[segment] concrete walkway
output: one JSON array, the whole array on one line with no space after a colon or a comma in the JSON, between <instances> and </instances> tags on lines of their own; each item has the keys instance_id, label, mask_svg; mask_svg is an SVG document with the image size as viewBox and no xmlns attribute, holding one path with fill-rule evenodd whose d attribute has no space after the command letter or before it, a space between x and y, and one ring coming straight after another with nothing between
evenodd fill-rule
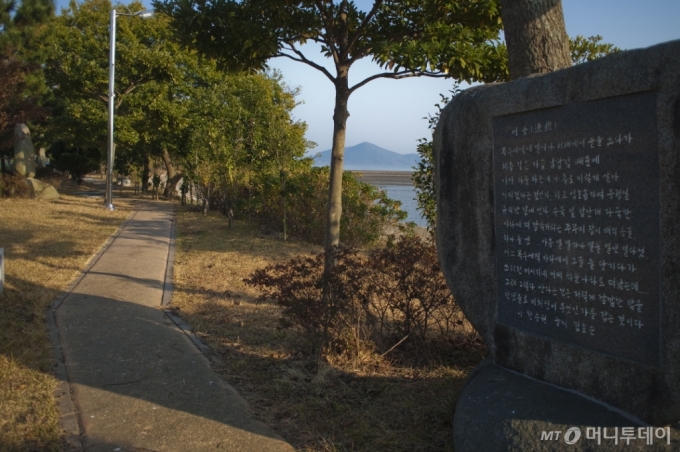
<instances>
[{"instance_id":1,"label":"concrete walkway","mask_svg":"<svg viewBox=\"0 0 680 452\"><path fill-rule=\"evenodd\" d=\"M55 312L58 335L79 427L83 450L90 452L175 451L294 451L291 447L267 426L250 418L245 401L212 371L208 361L187 336L161 309L169 254L173 215L173 204L149 201L141 207L85 275L59 305Z\"/></svg>"}]
</instances>

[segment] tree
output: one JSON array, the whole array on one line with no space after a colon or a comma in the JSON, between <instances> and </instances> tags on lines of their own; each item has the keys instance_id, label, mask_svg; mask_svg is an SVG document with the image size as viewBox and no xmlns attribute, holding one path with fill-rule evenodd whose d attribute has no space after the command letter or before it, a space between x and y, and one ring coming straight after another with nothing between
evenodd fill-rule
<instances>
[{"instance_id":1,"label":"tree","mask_svg":"<svg viewBox=\"0 0 680 452\"><path fill-rule=\"evenodd\" d=\"M313 144L304 140L305 124L291 120L290 113L295 105L294 94L281 85L276 75L270 76L263 74L231 74L212 84L198 87L193 91L188 113L189 123L186 145L187 153L185 161L188 176L198 184L203 198L206 202L219 191L226 211L235 207L236 198L245 190L247 203L243 208L248 214L252 211L250 202L258 181L262 180L264 175L279 174L296 159L302 158L306 148Z\"/></svg>"},{"instance_id":2,"label":"tree","mask_svg":"<svg viewBox=\"0 0 680 452\"><path fill-rule=\"evenodd\" d=\"M571 66L569 42L565 26L561 0L501 0L504 33L507 47L510 74L510 78L514 80L536 73L546 73Z\"/></svg>"},{"instance_id":3,"label":"tree","mask_svg":"<svg viewBox=\"0 0 680 452\"><path fill-rule=\"evenodd\" d=\"M36 115L39 110L33 99L24 99L23 95L26 82L26 76L32 70L31 66L13 57L7 50L4 54L0 54L0 72L2 75L2 84L0 84L0 132L5 132L13 128L16 123L24 122L32 116Z\"/></svg>"},{"instance_id":4,"label":"tree","mask_svg":"<svg viewBox=\"0 0 680 452\"><path fill-rule=\"evenodd\" d=\"M2 79L0 86L0 148L10 146L14 124L43 119L48 112L44 106L47 89L42 75L41 66L46 58L46 50L51 34L49 25L54 16L54 5L52 0L0 0L0 72Z\"/></svg>"},{"instance_id":5,"label":"tree","mask_svg":"<svg viewBox=\"0 0 680 452\"><path fill-rule=\"evenodd\" d=\"M332 266L330 249L340 243L343 160L349 97L358 89L377 78L398 79L417 76L452 77L463 80L495 81L505 71L498 56L501 46L496 40L501 25L496 0L375 0L369 11L360 11L352 0L307 0L290 1L264 0L154 0L154 7L168 14L187 45L196 45L201 52L219 59L225 67L261 69L271 57L283 57L308 65L324 74L331 82L335 90L334 123L329 189L328 215L325 227L326 270ZM369 57L385 70L350 86L349 71L355 62ZM312 61L298 46L307 42L319 43L323 55L333 61L335 73Z\"/></svg>"},{"instance_id":6,"label":"tree","mask_svg":"<svg viewBox=\"0 0 680 452\"><path fill-rule=\"evenodd\" d=\"M100 149L92 148L69 148L62 142L56 142L50 147L49 151L51 155L51 167L57 170L69 172L70 176L74 180L80 185L87 174L98 169L102 158L102 153Z\"/></svg>"},{"instance_id":7,"label":"tree","mask_svg":"<svg viewBox=\"0 0 680 452\"><path fill-rule=\"evenodd\" d=\"M194 52L182 51L165 17L147 18L123 18L117 22L116 55L116 120L115 124L116 168L123 169L143 162L144 156L165 157L166 164L173 169L172 159L181 147L180 136L183 123L179 118L185 113L180 107L186 96L187 86L196 82L186 74L196 69L198 59ZM109 16L112 6L109 0L90 0L80 3L72 0L62 15L55 20L51 55L47 62L45 70L47 78L60 102L50 123L49 135L54 142L61 141L69 149L100 149L102 157L107 146L109 43ZM134 2L127 5L116 5L117 9L127 13L143 9L141 2Z\"/></svg>"},{"instance_id":8,"label":"tree","mask_svg":"<svg viewBox=\"0 0 680 452\"><path fill-rule=\"evenodd\" d=\"M597 35L586 38L580 35L578 35L570 40L571 59L573 64L579 64L591 61L619 51L622 50L612 44L601 42L603 36Z\"/></svg>"}]
</instances>

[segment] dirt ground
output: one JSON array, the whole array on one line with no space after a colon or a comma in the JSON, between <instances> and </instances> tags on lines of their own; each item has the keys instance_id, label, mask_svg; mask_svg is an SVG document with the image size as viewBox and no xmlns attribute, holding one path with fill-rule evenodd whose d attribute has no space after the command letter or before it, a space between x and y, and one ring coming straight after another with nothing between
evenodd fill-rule
<instances>
[{"instance_id":1,"label":"dirt ground","mask_svg":"<svg viewBox=\"0 0 680 452\"><path fill-rule=\"evenodd\" d=\"M301 451L452 451L452 417L457 397L469 370L483 358L484 349L476 346L444 348L435 360L419 364L367 352L351 360L313 361L304 353L305 344L300 334L280 326L280 306L257 302L258 291L243 282L254 270L275 262L286 261L295 255L318 253L322 249L300 242L290 241L285 243L273 234L267 235L257 228L237 222L232 230L221 214L201 215L190 206L179 210L178 216L173 308L190 323L197 335L210 347L212 363L217 372L247 399L255 416L270 425Z\"/></svg>"},{"instance_id":2,"label":"dirt ground","mask_svg":"<svg viewBox=\"0 0 680 452\"><path fill-rule=\"evenodd\" d=\"M62 451L62 433L58 423L58 413L51 393L58 383L52 373L52 353L44 313L48 306L79 272L122 222L134 209L134 202L120 199L114 212L103 209L102 198L81 197L73 195L93 190L90 186L78 186L70 180L55 180L62 197L54 202L31 199L0 199L0 248L4 248L6 285L0 299L0 413L0 451Z\"/></svg>"}]
</instances>

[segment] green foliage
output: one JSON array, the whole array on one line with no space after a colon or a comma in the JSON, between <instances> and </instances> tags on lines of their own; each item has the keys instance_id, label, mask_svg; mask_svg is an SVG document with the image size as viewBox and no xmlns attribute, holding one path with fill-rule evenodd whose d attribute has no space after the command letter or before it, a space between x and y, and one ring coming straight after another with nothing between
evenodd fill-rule
<instances>
[{"instance_id":1,"label":"green foliage","mask_svg":"<svg viewBox=\"0 0 680 452\"><path fill-rule=\"evenodd\" d=\"M591 61L605 56L614 53L621 51L621 49L611 44L599 42L603 39L600 35L593 36L586 38L580 35L578 35L570 40L570 47L572 62L575 64L579 64Z\"/></svg>"},{"instance_id":2,"label":"green foliage","mask_svg":"<svg viewBox=\"0 0 680 452\"><path fill-rule=\"evenodd\" d=\"M435 193L433 143L423 138L420 138L416 150L420 157L412 175L412 179L416 195L417 206L426 222L428 231L434 239L436 235L436 191Z\"/></svg>"},{"instance_id":3,"label":"green foliage","mask_svg":"<svg viewBox=\"0 0 680 452\"><path fill-rule=\"evenodd\" d=\"M5 53L0 53L0 74L2 74L2 83L0 83L0 147L10 147L13 136L13 127L18 123L39 118L44 114L44 110L37 104L37 99L32 96L26 96L27 77L35 70L35 66L24 62L13 56L11 51L5 49ZM3 154L12 154L8 151Z\"/></svg>"},{"instance_id":4,"label":"green foliage","mask_svg":"<svg viewBox=\"0 0 680 452\"><path fill-rule=\"evenodd\" d=\"M294 327L305 333L314 351L329 354L353 354L364 348L369 348L385 354L401 344L421 345L431 340L450 339L462 321L459 310L445 283L434 246L416 237L404 237L392 246L376 249L365 258L352 249L334 248L332 254L335 264L325 276L323 271L324 253L311 257L297 257L286 263L272 265L257 271L244 281L263 290L259 300L273 300L283 307L282 320L285 326Z\"/></svg>"},{"instance_id":5,"label":"green foliage","mask_svg":"<svg viewBox=\"0 0 680 452\"><path fill-rule=\"evenodd\" d=\"M87 174L99 169L102 158L102 152L96 148L69 147L66 143L61 141L54 144L49 150L51 157L51 167L60 171L65 171L69 173L72 179L81 184Z\"/></svg>"},{"instance_id":6,"label":"green foliage","mask_svg":"<svg viewBox=\"0 0 680 452\"><path fill-rule=\"evenodd\" d=\"M433 239L436 235L436 201L433 146L432 142L421 137L417 146L417 152L421 158L414 170L412 177L416 194L416 199L418 207L427 223L427 228ZM428 119L428 128L433 131L436 126L443 108L452 99L440 94L440 102L435 105L437 111L434 116L430 116L423 119ZM461 92L458 84L454 84L454 87L450 91L451 95L454 96Z\"/></svg>"},{"instance_id":7,"label":"green foliage","mask_svg":"<svg viewBox=\"0 0 680 452\"><path fill-rule=\"evenodd\" d=\"M323 229L327 208L326 197L328 192L329 176L329 167L311 168L308 162L286 176L285 190L281 194L279 178L271 174L266 180L260 179L259 191L255 193L252 206L253 216L259 223L279 231L284 208L282 202L285 198L287 210L287 230L289 235L317 244L323 244ZM399 210L400 202L390 199L385 192L372 185L364 183L347 171L343 176L343 213L341 217L342 241L346 246L357 247L369 246L378 242L387 225L392 225L406 218L406 212Z\"/></svg>"},{"instance_id":8,"label":"green foliage","mask_svg":"<svg viewBox=\"0 0 680 452\"><path fill-rule=\"evenodd\" d=\"M170 16L185 45L197 49L203 54L216 60L221 67L242 70L263 69L270 58L283 57L306 64L320 71L333 83L335 91L334 126L333 143L343 143L346 127L348 99L352 93L371 81L380 78L398 79L416 76L450 76L461 80L492 81L505 79L508 73L506 60L500 57L505 51L498 38L501 22L497 0L375 0L368 11L360 10L352 0L330 1L300 0L283 2L275 0L154 0L154 7ZM328 192L328 213L325 225L325 246L329 253L331 247L338 244L341 236L341 223L332 219L341 217L343 197L341 183L336 183L342 176L341 158L331 162L331 176L333 181ZM370 58L385 71L370 76L352 86L348 85L351 65L362 58ZM322 55L333 60L335 74L306 56L297 46L309 42L319 43ZM334 153L341 155L345 149L334 149ZM332 266L332 260L326 259L325 267Z\"/></svg>"},{"instance_id":9,"label":"green foliage","mask_svg":"<svg viewBox=\"0 0 680 452\"><path fill-rule=\"evenodd\" d=\"M49 49L48 44L52 36L51 23L54 18L54 0L0 0L0 52L10 49L14 57L26 63L41 64L46 60ZM41 73L37 71L33 80L31 95L40 92L47 90L40 77Z\"/></svg>"},{"instance_id":10,"label":"green foliage","mask_svg":"<svg viewBox=\"0 0 680 452\"><path fill-rule=\"evenodd\" d=\"M161 145L171 142L179 149L178 133L171 133L178 124L177 117L183 114L181 110L177 112L174 104L186 98L186 89L170 92L172 86L195 83L195 79L187 82L185 73L197 66L188 62L192 57L191 52L181 52L165 17L144 18L120 16L117 20L116 33L116 50L115 97L116 105L115 128L116 158L122 168L142 160L142 146L157 145L153 149L158 153ZM70 148L98 148L104 153L107 141L109 62L109 29L111 4L109 0L88 0L81 3L73 1L54 22L50 56L45 67L46 76L58 101L47 134L52 141L63 141ZM128 5L117 5L116 10L126 14L144 9L141 2L133 2ZM158 111L168 112L159 119Z\"/></svg>"},{"instance_id":11,"label":"green foliage","mask_svg":"<svg viewBox=\"0 0 680 452\"><path fill-rule=\"evenodd\" d=\"M0 86L0 148L4 148L2 154L11 155L12 130L15 123L42 120L48 112L43 106L49 96L41 68L47 57L48 44L51 38L51 22L54 16L54 5L52 0L0 0L0 72L2 79ZM35 132L35 128L32 123L31 128Z\"/></svg>"},{"instance_id":12,"label":"green foliage","mask_svg":"<svg viewBox=\"0 0 680 452\"><path fill-rule=\"evenodd\" d=\"M306 148L314 144L304 140L305 124L292 121L290 114L295 105L294 94L281 85L275 75L255 74L231 74L210 85L195 89L188 113L189 125L185 149L184 165L187 175L199 188L201 197L208 199L217 194L221 202L238 212L249 208L238 203L245 189L249 200L259 190L257 182L296 164L294 160L302 157Z\"/></svg>"},{"instance_id":13,"label":"green foliage","mask_svg":"<svg viewBox=\"0 0 680 452\"><path fill-rule=\"evenodd\" d=\"M375 1L370 11L359 10L353 1L331 2L319 2L308 0L285 2L266 0L224 0L209 2L202 0L155 0L154 7L172 17L172 21L187 45L195 46L203 53L219 59L223 66L231 68L263 68L270 57L288 56L299 61L310 63L294 50L296 45L311 41L321 44L323 54L334 59L336 64L347 56L349 64L364 57L370 57L382 67L396 73L402 69L407 72L440 73L464 80L495 80L507 73L507 68L498 56L503 47L497 40L501 22L496 0L464 0L453 2L445 0L395 0Z\"/></svg>"}]
</instances>

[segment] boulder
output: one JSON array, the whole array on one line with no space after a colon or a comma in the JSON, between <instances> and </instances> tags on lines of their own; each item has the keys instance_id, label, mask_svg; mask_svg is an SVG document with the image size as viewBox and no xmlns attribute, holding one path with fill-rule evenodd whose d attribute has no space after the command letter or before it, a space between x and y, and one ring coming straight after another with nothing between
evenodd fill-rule
<instances>
[{"instance_id":1,"label":"boulder","mask_svg":"<svg viewBox=\"0 0 680 452\"><path fill-rule=\"evenodd\" d=\"M58 192L55 187L51 185L34 178L27 178L26 180L28 184L31 191L31 197L34 198L46 200L52 200L59 199L60 196Z\"/></svg>"},{"instance_id":2,"label":"boulder","mask_svg":"<svg viewBox=\"0 0 680 452\"><path fill-rule=\"evenodd\" d=\"M459 402L479 416L456 415L457 444L466 444L477 422L490 437L492 431L525 445L517 450L544 450L531 447L535 428L557 422L554 410L562 407L575 415L568 418L574 427L594 425L578 406L592 400L644 425L672 429L680 420L680 182L680 40L642 49L626 51L545 75L536 75L507 83L476 86L456 96L443 111L434 135L437 205L437 247L444 274L459 306L488 346L497 375L520 375L487 386L489 416L476 409L466 395ZM570 401L531 395L542 393L545 383L578 396ZM526 412L515 417L492 411L517 407L526 402ZM504 448L456 448L456 450L509 450ZM482 383L473 379L463 393ZM522 427L506 429L509 420Z\"/></svg>"},{"instance_id":3,"label":"boulder","mask_svg":"<svg viewBox=\"0 0 680 452\"><path fill-rule=\"evenodd\" d=\"M454 420L454 447L457 452L499 451L536 452L542 451L597 452L635 451L646 452L680 450L680 431L677 427L653 428L613 407L564 389L535 380L493 364L491 360L486 359L469 378L458 400Z\"/></svg>"}]
</instances>

